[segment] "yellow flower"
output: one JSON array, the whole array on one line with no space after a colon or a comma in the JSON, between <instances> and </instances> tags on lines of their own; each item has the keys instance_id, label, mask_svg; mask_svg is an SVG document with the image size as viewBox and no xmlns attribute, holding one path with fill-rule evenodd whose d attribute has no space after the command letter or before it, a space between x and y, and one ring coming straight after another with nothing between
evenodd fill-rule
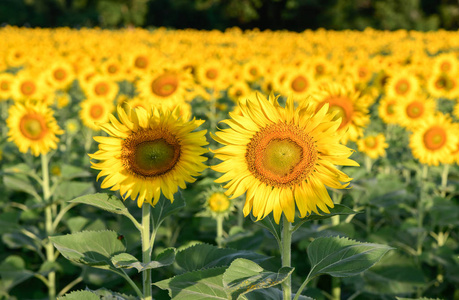
<instances>
[{"instance_id":1,"label":"yellow flower","mask_svg":"<svg viewBox=\"0 0 459 300\"><path fill-rule=\"evenodd\" d=\"M11 94L12 84L15 79L13 75L8 73L1 73L0 76L0 101L6 100L12 96Z\"/></svg>"},{"instance_id":2,"label":"yellow flower","mask_svg":"<svg viewBox=\"0 0 459 300\"><path fill-rule=\"evenodd\" d=\"M53 116L53 111L44 104L40 103L34 104L31 102L27 101L24 103L17 103L9 108L8 114L9 115L6 121L9 129L8 136L9 136L8 140L13 141L18 147L20 152L26 153L30 149L33 155L36 156L47 153L52 149L56 149L59 139L55 136L63 133Z\"/></svg>"},{"instance_id":3,"label":"yellow flower","mask_svg":"<svg viewBox=\"0 0 459 300\"><path fill-rule=\"evenodd\" d=\"M383 134L380 134L376 135L371 135L364 138L360 139L357 141L358 149L359 151L364 153L369 157L373 159L375 159L379 157L382 157L386 155L386 153L385 149L389 146L386 142L385 136Z\"/></svg>"},{"instance_id":4,"label":"yellow flower","mask_svg":"<svg viewBox=\"0 0 459 300\"><path fill-rule=\"evenodd\" d=\"M379 117L383 120L384 123L389 124L396 124L397 120L396 107L399 101L397 98L390 98L386 97L379 101L378 113Z\"/></svg>"},{"instance_id":5,"label":"yellow flower","mask_svg":"<svg viewBox=\"0 0 459 300\"><path fill-rule=\"evenodd\" d=\"M393 98L397 97L401 98L402 97L408 97L413 96L419 91L420 87L418 78L407 70L400 70L400 72L395 72L388 80L386 86L386 95Z\"/></svg>"},{"instance_id":6,"label":"yellow flower","mask_svg":"<svg viewBox=\"0 0 459 300\"><path fill-rule=\"evenodd\" d=\"M101 129L99 125L102 123L105 123L109 121L109 115L114 111L114 106L111 101L107 100L102 100L94 98L90 99L86 99L80 103L81 109L79 115L82 121L83 125L93 130L98 131Z\"/></svg>"},{"instance_id":7,"label":"yellow flower","mask_svg":"<svg viewBox=\"0 0 459 300\"><path fill-rule=\"evenodd\" d=\"M424 95L416 95L418 96L403 99L395 106L395 110L397 121L397 123L406 128L411 129L415 128L422 124L425 120L427 118L435 113L436 104L435 100Z\"/></svg>"},{"instance_id":8,"label":"yellow flower","mask_svg":"<svg viewBox=\"0 0 459 300\"><path fill-rule=\"evenodd\" d=\"M283 212L289 222L293 222L295 217L295 202L302 218L313 212L319 213L318 208L326 213L334 205L324 185L334 188L346 188L351 178L337 169L335 165L359 166L356 162L348 158L353 151L338 142L342 136L338 132L339 120L333 121L334 114L327 114L328 105L326 105L315 114L312 106L302 103L295 111L293 99L289 97L285 108L279 105L276 98L272 95L267 99L258 93L247 99L246 105L240 102L241 116L230 113L231 119L223 121L231 128L219 130L212 138L225 146L214 151L216 157L224 162L212 167L215 171L224 173L216 182L229 182L223 187L227 189L226 194L235 198L247 192L243 213L246 217L251 211L258 221L272 212L278 224Z\"/></svg>"},{"instance_id":9,"label":"yellow flower","mask_svg":"<svg viewBox=\"0 0 459 300\"><path fill-rule=\"evenodd\" d=\"M414 157L419 160L422 164L438 166L441 163L451 163L454 159L453 151L457 149L459 138L457 134L458 129L457 125L453 124L449 116L440 113L436 115L426 119L424 123L420 124L418 128L415 129L410 137L410 142L409 144Z\"/></svg>"},{"instance_id":10,"label":"yellow flower","mask_svg":"<svg viewBox=\"0 0 459 300\"><path fill-rule=\"evenodd\" d=\"M284 94L288 95L292 94L294 98L298 101L302 100L309 96L311 91L315 85L315 81L313 72L309 70L303 69L297 69L293 68L287 72L285 77L281 88L283 93Z\"/></svg>"},{"instance_id":11,"label":"yellow flower","mask_svg":"<svg viewBox=\"0 0 459 300\"><path fill-rule=\"evenodd\" d=\"M191 132L205 121L194 120L189 121L178 117L176 112L154 108L149 111L140 108L126 111L119 106L117 110L119 120L111 114L110 122L101 125L102 130L109 134L109 137L98 136L93 138L99 143L99 150L89 156L100 161L96 163L92 162L92 168L100 170L97 179L106 175L100 187L115 190L119 190L123 199L129 198L136 200L139 207L145 202L149 203L154 206L159 200L161 193L167 198L173 201L178 188L186 188L185 182L195 182L193 176L197 176L207 167L203 163L208 158L200 156L208 151L201 146L207 145L204 131Z\"/></svg>"}]
</instances>

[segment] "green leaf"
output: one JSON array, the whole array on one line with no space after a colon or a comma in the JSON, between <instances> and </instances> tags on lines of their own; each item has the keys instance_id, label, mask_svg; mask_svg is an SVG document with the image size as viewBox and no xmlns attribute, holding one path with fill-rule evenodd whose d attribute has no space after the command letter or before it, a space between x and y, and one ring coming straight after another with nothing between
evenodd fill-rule
<instances>
[{"instance_id":1,"label":"green leaf","mask_svg":"<svg viewBox=\"0 0 459 300\"><path fill-rule=\"evenodd\" d=\"M21 229L21 226L18 224L21 213L17 211L8 211L10 212L5 212L1 214L0 215L0 234L11 233L17 231Z\"/></svg>"},{"instance_id":2,"label":"green leaf","mask_svg":"<svg viewBox=\"0 0 459 300\"><path fill-rule=\"evenodd\" d=\"M176 256L176 263L185 271L192 271L196 270L230 265L232 261L238 258L245 258L255 262L261 262L269 259L269 257L249 251L240 250L225 248L219 248L215 246L207 244L198 244L178 252Z\"/></svg>"},{"instance_id":3,"label":"green leaf","mask_svg":"<svg viewBox=\"0 0 459 300\"><path fill-rule=\"evenodd\" d=\"M327 219L337 215L348 215L360 213L355 211L351 209L346 206L339 204L334 204L334 207L329 209L330 213L324 213L320 215L317 214L313 212L308 216L294 223L293 222L293 227L292 231L296 231L300 226L306 222L310 221Z\"/></svg>"},{"instance_id":4,"label":"green leaf","mask_svg":"<svg viewBox=\"0 0 459 300\"><path fill-rule=\"evenodd\" d=\"M228 295L231 295L231 300L236 300L239 296L247 293L253 290L268 288L281 283L293 272L294 268L284 267L280 269L277 273L263 270L264 269L257 264L249 260L243 258L239 258L232 262L228 269L227 269L223 275L223 284Z\"/></svg>"},{"instance_id":5,"label":"green leaf","mask_svg":"<svg viewBox=\"0 0 459 300\"><path fill-rule=\"evenodd\" d=\"M385 245L366 243L362 243L345 238L331 237L316 238L308 247L308 256L312 267L308 277L312 278L321 274L328 274L337 277L346 277L356 275L368 269L381 259L384 254L393 248Z\"/></svg>"},{"instance_id":6,"label":"green leaf","mask_svg":"<svg viewBox=\"0 0 459 300\"><path fill-rule=\"evenodd\" d=\"M64 297L59 297L56 299L61 300L82 300L80 299L89 300L99 300L101 299L99 296L92 292L88 291L74 291L70 293L63 296Z\"/></svg>"},{"instance_id":7,"label":"green leaf","mask_svg":"<svg viewBox=\"0 0 459 300\"><path fill-rule=\"evenodd\" d=\"M158 202L151 211L151 213L153 220L153 224L154 228L159 228L164 219L168 216L180 210L186 206L184 198L181 196L181 192L179 192L174 195L174 199L173 203L168 199L166 199L162 194Z\"/></svg>"},{"instance_id":8,"label":"green leaf","mask_svg":"<svg viewBox=\"0 0 459 300\"><path fill-rule=\"evenodd\" d=\"M123 253L116 255L112 258L112 262L115 267L120 268L136 268L139 272L150 269L159 268L165 266L170 265L174 262L175 258L175 248L167 248L162 252L158 255L156 259L147 264L142 263L133 256L127 253Z\"/></svg>"},{"instance_id":9,"label":"green leaf","mask_svg":"<svg viewBox=\"0 0 459 300\"><path fill-rule=\"evenodd\" d=\"M398 297L394 297L398 300L442 300L439 298L429 298L425 297L417 298L410 298Z\"/></svg>"},{"instance_id":10,"label":"green leaf","mask_svg":"<svg viewBox=\"0 0 459 300\"><path fill-rule=\"evenodd\" d=\"M256 218L251 214L251 218L254 223L266 229L273 234L279 245L281 241L281 226L274 221L274 218L272 214L270 214L264 218L256 222Z\"/></svg>"},{"instance_id":11,"label":"green leaf","mask_svg":"<svg viewBox=\"0 0 459 300\"><path fill-rule=\"evenodd\" d=\"M97 207L112 213L123 215L130 215L129 211L125 206L123 202L116 197L105 193L98 193L94 194L86 195L76 198L68 202L72 202L86 204Z\"/></svg>"},{"instance_id":12,"label":"green leaf","mask_svg":"<svg viewBox=\"0 0 459 300\"><path fill-rule=\"evenodd\" d=\"M4 288L8 290L12 288L18 284L34 276L33 272L26 269L24 259L16 255L12 255L7 257L0 265L0 275L2 278L2 284Z\"/></svg>"},{"instance_id":13,"label":"green leaf","mask_svg":"<svg viewBox=\"0 0 459 300\"><path fill-rule=\"evenodd\" d=\"M58 199L63 199L61 200L67 201L75 198L84 194L86 194L93 191L94 190L92 182L65 181L61 183L60 183L58 187L55 192L54 196Z\"/></svg>"},{"instance_id":14,"label":"green leaf","mask_svg":"<svg viewBox=\"0 0 459 300\"><path fill-rule=\"evenodd\" d=\"M14 232L10 233L7 233L2 235L2 239L5 244L9 247L15 249L23 248L31 250L37 252L41 252L42 245L40 240L36 239L34 239L19 232ZM37 234L37 232L34 233Z\"/></svg>"},{"instance_id":15,"label":"green leaf","mask_svg":"<svg viewBox=\"0 0 459 300\"><path fill-rule=\"evenodd\" d=\"M63 164L61 168L61 176L67 180L70 180L75 178L88 177L92 174L85 169L78 167L66 164Z\"/></svg>"},{"instance_id":16,"label":"green leaf","mask_svg":"<svg viewBox=\"0 0 459 300\"><path fill-rule=\"evenodd\" d=\"M118 273L119 272L113 265L111 261L112 257L126 251L124 244L118 239L118 234L113 231L85 231L79 233L50 237L51 241L64 257L71 261L82 264L104 269L108 269Z\"/></svg>"},{"instance_id":17,"label":"green leaf","mask_svg":"<svg viewBox=\"0 0 459 300\"><path fill-rule=\"evenodd\" d=\"M42 199L37 192L35 188L31 183L28 177L24 175L16 174L18 175L13 176L9 176L7 175L3 176L3 179L4 185L8 187L8 189L14 190L27 193L31 195L35 198L40 201L42 201Z\"/></svg>"},{"instance_id":18,"label":"green leaf","mask_svg":"<svg viewBox=\"0 0 459 300\"><path fill-rule=\"evenodd\" d=\"M223 285L223 274L226 268L225 267L213 268L191 272L179 275L153 284L164 290L168 289L170 298L176 300L199 300L216 299L227 300L228 298Z\"/></svg>"},{"instance_id":19,"label":"green leaf","mask_svg":"<svg viewBox=\"0 0 459 300\"><path fill-rule=\"evenodd\" d=\"M89 223L89 219L86 218L81 216L76 216L78 217L74 217L67 220L67 225L70 230L71 233L75 233L80 231Z\"/></svg>"},{"instance_id":20,"label":"green leaf","mask_svg":"<svg viewBox=\"0 0 459 300\"><path fill-rule=\"evenodd\" d=\"M87 290L92 292L98 296L102 300L136 300L140 299L134 296L124 294L116 292L114 292L105 288L101 288L96 290L92 290L87 288Z\"/></svg>"},{"instance_id":21,"label":"green leaf","mask_svg":"<svg viewBox=\"0 0 459 300\"><path fill-rule=\"evenodd\" d=\"M283 295L282 290L278 289L279 288L270 287L272 288L261 289L252 291L248 294L242 295L240 299L249 300L283 300ZM314 299L306 296L300 295L298 299L301 300L314 300ZM296 294L291 295L294 297L295 295Z\"/></svg>"}]
</instances>

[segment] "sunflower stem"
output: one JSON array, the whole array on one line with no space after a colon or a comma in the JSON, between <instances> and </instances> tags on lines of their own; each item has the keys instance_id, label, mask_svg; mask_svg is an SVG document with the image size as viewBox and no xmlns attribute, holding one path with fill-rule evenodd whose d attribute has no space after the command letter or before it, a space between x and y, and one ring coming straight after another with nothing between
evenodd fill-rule
<instances>
[{"instance_id":1,"label":"sunflower stem","mask_svg":"<svg viewBox=\"0 0 459 300\"><path fill-rule=\"evenodd\" d=\"M282 229L282 235L281 239L282 245L281 249L282 257L281 255L282 263L282 267L291 267L291 239L292 237L291 224L284 215L282 218L283 222ZM290 300L292 296L291 276L289 275L286 280L282 282L283 300Z\"/></svg>"},{"instance_id":2,"label":"sunflower stem","mask_svg":"<svg viewBox=\"0 0 459 300\"><path fill-rule=\"evenodd\" d=\"M448 177L450 165L449 164L445 164L441 175L441 197L445 198L444 197L446 196L446 192L448 181Z\"/></svg>"},{"instance_id":3,"label":"sunflower stem","mask_svg":"<svg viewBox=\"0 0 459 300\"><path fill-rule=\"evenodd\" d=\"M372 165L372 160L369 156L365 156L364 164L365 164L366 171L368 174L371 173Z\"/></svg>"},{"instance_id":4,"label":"sunflower stem","mask_svg":"<svg viewBox=\"0 0 459 300\"><path fill-rule=\"evenodd\" d=\"M425 202L426 194L426 189L425 184L427 180L428 174L428 166L424 164L421 173L420 199L419 199L417 207L417 212L418 216L417 221L418 229L417 244L417 248L416 252L418 256L422 254L422 247L424 236L423 226Z\"/></svg>"},{"instance_id":5,"label":"sunflower stem","mask_svg":"<svg viewBox=\"0 0 459 300\"><path fill-rule=\"evenodd\" d=\"M49 163L48 159L47 154L42 154L41 157L42 178L43 198L46 204L45 211L45 227L46 235L48 239L45 246L46 256L46 260L51 263L55 261L54 247L48 237L54 234L53 222L53 218L52 207L49 202L51 196L50 192L49 179ZM49 299L54 300L56 297L56 275L55 271L51 271L48 275L47 285L48 287L48 293Z\"/></svg>"},{"instance_id":6,"label":"sunflower stem","mask_svg":"<svg viewBox=\"0 0 459 300\"><path fill-rule=\"evenodd\" d=\"M224 216L220 215L216 217L217 225L217 234L216 241L219 248L221 248L223 243L223 217Z\"/></svg>"},{"instance_id":7,"label":"sunflower stem","mask_svg":"<svg viewBox=\"0 0 459 300\"><path fill-rule=\"evenodd\" d=\"M151 257L150 234L150 204L144 203L142 206L142 228L141 232L142 252L142 261L145 267L151 262ZM143 277L143 298L141 299L148 300L152 300L152 289L151 268L146 270L142 271Z\"/></svg>"},{"instance_id":8,"label":"sunflower stem","mask_svg":"<svg viewBox=\"0 0 459 300\"><path fill-rule=\"evenodd\" d=\"M339 300L341 296L341 282L340 278L336 277L332 277L331 280L332 286L331 295L331 299L335 300ZM340 205L343 195L342 193L333 192L332 196L333 198L333 202ZM340 215L335 215L337 216L332 216L331 221L333 226L338 226L340 223ZM370 171L371 169L371 158L370 160ZM367 170L369 173L368 169Z\"/></svg>"}]
</instances>

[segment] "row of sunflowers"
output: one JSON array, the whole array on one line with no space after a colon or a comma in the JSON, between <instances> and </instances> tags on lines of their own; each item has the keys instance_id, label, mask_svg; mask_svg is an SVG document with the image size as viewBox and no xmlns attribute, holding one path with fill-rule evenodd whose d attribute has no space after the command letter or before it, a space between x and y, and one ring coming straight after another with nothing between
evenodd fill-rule
<instances>
[{"instance_id":1,"label":"row of sunflowers","mask_svg":"<svg viewBox=\"0 0 459 300\"><path fill-rule=\"evenodd\" d=\"M282 257L282 267L263 280L250 278L244 288L238 286L240 297L315 298L391 299L395 296L457 297L459 261L459 207L455 177L459 153L459 40L457 32L356 31L242 31L237 28L221 31L127 29L115 31L95 29L32 29L5 27L0 30L0 97L1 119L0 156L5 194L0 197L5 228L1 232L4 244L0 272L3 297L42 297L72 299L66 292L90 286L88 293L102 295L101 286L113 287L118 282L99 275L63 271L64 258L91 266L84 251L60 234L88 231L74 240L89 238L104 240L106 235L96 236L108 227L121 233L109 248L130 246L130 250L142 253L142 267L110 253L106 268L126 279L128 274L119 272L121 267L142 272L143 291L130 281L119 291L129 294L130 287L143 299L171 297L179 299L197 292L170 280L156 281L157 291L150 291L152 278L158 280L189 271L183 261L200 255L199 251L213 251L214 257L224 247ZM381 251L354 273L345 268L321 273L336 277L321 279L312 270L318 266L311 257L308 265L301 256L321 245L323 252L332 251L318 238L332 235L379 243L360 245ZM133 199L142 212L120 213L100 202L112 203L95 192L110 188L120 199ZM99 215L80 202L143 221L127 227L106 212ZM33 295L19 289L25 280L38 287ZM353 241L337 238L335 248L357 246ZM235 261L222 259L228 265L219 276L237 276L229 270ZM336 278L359 274L380 260L393 247L377 266L361 275L340 280ZM235 289L222 284L222 295L235 297ZM170 268L151 274L153 262ZM240 256L259 263L265 259L238 252ZM216 243L219 248L196 248L201 242ZM273 250L266 232L271 232L279 247ZM73 247L84 254L77 259L66 251ZM178 199L186 198L186 208L177 213ZM307 274L312 269L304 282L296 272ZM25 259L24 253L34 253L34 259ZM220 266L214 260L201 266ZM155 216L158 205L165 213ZM149 227L150 212L154 226ZM300 227L308 219L311 225ZM158 261L150 261L154 252Z\"/></svg>"}]
</instances>

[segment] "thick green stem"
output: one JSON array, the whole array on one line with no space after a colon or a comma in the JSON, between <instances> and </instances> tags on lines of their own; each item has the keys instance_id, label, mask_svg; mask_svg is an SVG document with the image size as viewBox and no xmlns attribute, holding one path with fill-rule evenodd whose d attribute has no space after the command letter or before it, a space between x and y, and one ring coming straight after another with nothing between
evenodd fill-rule
<instances>
[{"instance_id":1,"label":"thick green stem","mask_svg":"<svg viewBox=\"0 0 459 300\"><path fill-rule=\"evenodd\" d=\"M151 261L151 257L150 236L150 204L144 203L142 206L142 228L141 232L142 252L142 261L144 265L148 265ZM143 270L143 300L152 300L152 288L151 269Z\"/></svg>"},{"instance_id":2,"label":"thick green stem","mask_svg":"<svg viewBox=\"0 0 459 300\"><path fill-rule=\"evenodd\" d=\"M281 238L282 240L281 256L282 262L282 267L291 267L291 239L292 237L291 224L284 215L283 217L282 236ZM292 295L291 276L289 276L286 280L282 282L283 300L291 300Z\"/></svg>"},{"instance_id":3,"label":"thick green stem","mask_svg":"<svg viewBox=\"0 0 459 300\"><path fill-rule=\"evenodd\" d=\"M217 223L217 235L216 240L218 247L222 247L223 237L223 216L219 215L216 219Z\"/></svg>"},{"instance_id":4,"label":"thick green stem","mask_svg":"<svg viewBox=\"0 0 459 300\"><path fill-rule=\"evenodd\" d=\"M331 295L333 300L339 300L341 297L341 282L340 278L336 277L332 277L332 288Z\"/></svg>"},{"instance_id":5,"label":"thick green stem","mask_svg":"<svg viewBox=\"0 0 459 300\"><path fill-rule=\"evenodd\" d=\"M449 164L445 164L443 170L441 177L441 196L444 197L446 196L446 192L448 180L448 177L450 165Z\"/></svg>"},{"instance_id":6,"label":"thick green stem","mask_svg":"<svg viewBox=\"0 0 459 300\"><path fill-rule=\"evenodd\" d=\"M47 154L42 154L41 157L42 177L43 198L46 204L45 213L45 229L47 237L54 235L52 205L51 207L50 200L51 195L50 193L48 159ZM56 297L56 273L53 271L48 274L48 295L50 300L54 300ZM46 254L46 260L49 262L54 262L55 258L54 247L49 238L45 246Z\"/></svg>"},{"instance_id":7,"label":"thick green stem","mask_svg":"<svg viewBox=\"0 0 459 300\"><path fill-rule=\"evenodd\" d=\"M373 164L372 160L369 156L365 156L364 162L366 170L367 173L371 173L372 165Z\"/></svg>"},{"instance_id":8,"label":"thick green stem","mask_svg":"<svg viewBox=\"0 0 459 300\"><path fill-rule=\"evenodd\" d=\"M427 190L426 192L425 184L427 180L428 172L428 167L427 165L423 165L420 184L421 184L420 191L420 195L417 207L417 212L418 216L417 221L418 228L417 247L417 255L421 255L422 253L422 246L424 238L423 225L425 205L426 195Z\"/></svg>"}]
</instances>

